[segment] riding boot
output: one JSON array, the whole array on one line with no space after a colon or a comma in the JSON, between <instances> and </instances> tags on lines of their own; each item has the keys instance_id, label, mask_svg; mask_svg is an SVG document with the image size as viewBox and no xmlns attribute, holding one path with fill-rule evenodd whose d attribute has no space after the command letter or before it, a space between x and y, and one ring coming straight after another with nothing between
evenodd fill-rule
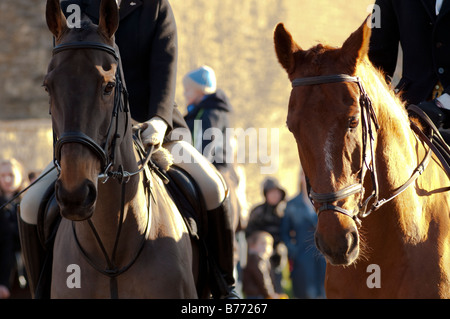
<instances>
[{"instance_id":1,"label":"riding boot","mask_svg":"<svg viewBox=\"0 0 450 319\"><path fill-rule=\"evenodd\" d=\"M44 263L46 254L38 235L37 225L29 224L24 221L23 220L20 215L20 205L19 207L18 222L20 237L21 248L29 286L31 292L32 298L40 298L41 294L38 290L38 286Z\"/></svg>"},{"instance_id":2,"label":"riding boot","mask_svg":"<svg viewBox=\"0 0 450 319\"><path fill-rule=\"evenodd\" d=\"M234 264L233 260L234 248L233 250L234 238L234 232L231 223L230 200L228 195L220 206L213 210L207 211L208 227L207 237L206 237L209 256L209 260L211 267L211 291L215 299L223 298L224 299L240 299L239 295L235 292L234 287L235 281L233 275Z\"/></svg>"}]
</instances>

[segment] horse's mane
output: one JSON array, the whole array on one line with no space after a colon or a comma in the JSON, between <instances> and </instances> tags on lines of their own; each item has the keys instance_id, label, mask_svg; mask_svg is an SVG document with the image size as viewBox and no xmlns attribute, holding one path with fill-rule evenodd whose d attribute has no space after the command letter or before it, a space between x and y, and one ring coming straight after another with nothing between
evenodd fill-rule
<instances>
[{"instance_id":1,"label":"horse's mane","mask_svg":"<svg viewBox=\"0 0 450 319\"><path fill-rule=\"evenodd\" d=\"M363 83L364 88L371 99L381 127L377 133L378 137L378 143L382 143L380 149L387 155L386 160L390 162L396 169L388 169L385 173L387 178L395 185L403 185L406 177L398 173L402 171L407 172L412 171L415 165L414 162L404 161L406 154L415 154L416 150L413 142L417 140L411 137L413 134L410 128L410 121L406 109L406 103L402 101L398 95L388 85L384 79L384 74L379 70L377 70L367 59L357 65L356 75L360 77ZM406 215L401 217L401 224L405 232L412 241L421 240L425 233L423 226L423 215L415 215L408 211ZM412 201L419 205L416 199L409 197L402 200L400 197L396 200L398 207L406 207L411 206ZM409 169L404 166L413 165Z\"/></svg>"},{"instance_id":2,"label":"horse's mane","mask_svg":"<svg viewBox=\"0 0 450 319\"><path fill-rule=\"evenodd\" d=\"M380 129L380 134L384 131L394 137L403 138L408 133L403 130L408 129L410 121L406 109L405 104L395 92L386 82L384 73L380 70L374 67L367 57L366 57L356 65L356 75L360 77L364 87L374 106L379 122L383 123Z\"/></svg>"}]
</instances>

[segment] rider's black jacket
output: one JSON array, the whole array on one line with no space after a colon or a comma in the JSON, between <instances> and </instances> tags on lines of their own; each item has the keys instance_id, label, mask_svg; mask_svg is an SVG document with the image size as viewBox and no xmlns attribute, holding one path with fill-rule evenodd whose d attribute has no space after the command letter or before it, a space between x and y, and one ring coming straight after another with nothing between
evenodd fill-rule
<instances>
[{"instance_id":1,"label":"rider's black jacket","mask_svg":"<svg viewBox=\"0 0 450 319\"><path fill-rule=\"evenodd\" d=\"M177 62L177 29L173 13L168 0L122 0L120 7L120 20L119 27L115 35L115 41L119 48L124 72L125 80L129 94L129 99L132 118L139 122L147 121L154 116L158 116L166 121L170 129L176 127L186 127L186 123L175 105L175 93ZM62 0L61 7L67 17L71 12L67 12L67 5L76 4L80 5L82 12L86 13L93 23L98 24L99 16L99 9L101 0Z\"/></svg>"},{"instance_id":2,"label":"rider's black jacket","mask_svg":"<svg viewBox=\"0 0 450 319\"><path fill-rule=\"evenodd\" d=\"M403 51L403 66L402 77L397 88L403 91L403 98L409 103L417 104L430 98L432 92L439 80L442 84L445 92L450 94L450 0L444 0L438 16L436 16L435 1L431 0L377 0L376 3L379 14L374 16L380 19L380 24L375 23L372 33L370 45L369 57L373 64L392 76L396 66L398 49L400 43Z\"/></svg>"}]
</instances>

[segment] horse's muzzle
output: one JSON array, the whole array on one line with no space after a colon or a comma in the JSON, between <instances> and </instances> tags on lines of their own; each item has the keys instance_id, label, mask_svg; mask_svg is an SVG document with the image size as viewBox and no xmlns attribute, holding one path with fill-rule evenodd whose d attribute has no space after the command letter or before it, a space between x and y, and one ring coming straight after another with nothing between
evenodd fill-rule
<instances>
[{"instance_id":1,"label":"horse's muzzle","mask_svg":"<svg viewBox=\"0 0 450 319\"><path fill-rule=\"evenodd\" d=\"M60 208L61 214L63 217L73 221L80 221L88 219L91 217L94 211L97 197L97 192L96 185L90 180L86 179L81 183L79 187L69 191L65 188L61 180L58 180L55 185L56 199Z\"/></svg>"},{"instance_id":2,"label":"horse's muzzle","mask_svg":"<svg viewBox=\"0 0 450 319\"><path fill-rule=\"evenodd\" d=\"M346 266L351 264L359 257L359 236L356 224L353 223L344 225L340 224L334 224L330 221L333 219L338 220L337 216L332 216L336 214L330 213L320 215L318 226L315 235L315 243L320 252L324 255L328 262L333 265L339 265ZM328 217L327 221L321 219L326 217ZM348 218L350 222L352 220Z\"/></svg>"}]
</instances>

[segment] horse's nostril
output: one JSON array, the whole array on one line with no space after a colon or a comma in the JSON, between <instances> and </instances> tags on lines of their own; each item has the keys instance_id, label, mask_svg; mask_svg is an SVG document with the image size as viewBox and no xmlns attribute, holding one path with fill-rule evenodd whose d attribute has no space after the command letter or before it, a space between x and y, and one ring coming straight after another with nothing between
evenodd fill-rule
<instances>
[{"instance_id":1,"label":"horse's nostril","mask_svg":"<svg viewBox=\"0 0 450 319\"><path fill-rule=\"evenodd\" d=\"M347 254L349 254L353 251L354 251L357 246L358 248L358 235L356 231L350 231L346 236L348 244L347 243L348 248L347 250Z\"/></svg>"},{"instance_id":2,"label":"horse's nostril","mask_svg":"<svg viewBox=\"0 0 450 319\"><path fill-rule=\"evenodd\" d=\"M68 205L78 205L86 207L92 205L96 201L97 193L96 187L94 183L90 180L86 180L78 187L72 190L67 190L59 179L55 185L56 196L59 202Z\"/></svg>"},{"instance_id":3,"label":"horse's nostril","mask_svg":"<svg viewBox=\"0 0 450 319\"><path fill-rule=\"evenodd\" d=\"M97 192L95 184L92 181L88 180L86 182L87 193L85 201L83 206L88 207L88 206L92 206L95 202L97 198Z\"/></svg>"}]
</instances>

